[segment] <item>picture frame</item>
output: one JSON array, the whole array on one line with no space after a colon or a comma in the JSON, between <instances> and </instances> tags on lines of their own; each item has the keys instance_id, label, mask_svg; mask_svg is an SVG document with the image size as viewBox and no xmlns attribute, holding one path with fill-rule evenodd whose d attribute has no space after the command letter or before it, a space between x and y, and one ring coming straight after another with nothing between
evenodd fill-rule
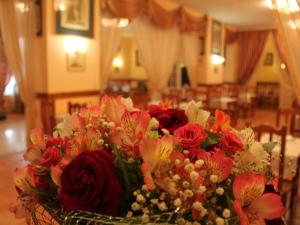
<instances>
[{"instance_id":1,"label":"picture frame","mask_svg":"<svg viewBox=\"0 0 300 225\"><path fill-rule=\"evenodd\" d=\"M86 59L85 59L86 57L84 53L76 52L72 53L68 53L67 56L67 70L71 72L81 72L85 70Z\"/></svg>"},{"instance_id":2,"label":"picture frame","mask_svg":"<svg viewBox=\"0 0 300 225\"><path fill-rule=\"evenodd\" d=\"M142 53L138 50L136 50L135 53L135 63L137 67L141 66L142 65L142 61L141 63L142 60L141 57L142 59L141 54Z\"/></svg>"},{"instance_id":3,"label":"picture frame","mask_svg":"<svg viewBox=\"0 0 300 225\"><path fill-rule=\"evenodd\" d=\"M43 32L42 30L43 26L42 8L43 7L42 4L42 0L35 0L35 22L36 36L38 37L42 36Z\"/></svg>"},{"instance_id":4,"label":"picture frame","mask_svg":"<svg viewBox=\"0 0 300 225\"><path fill-rule=\"evenodd\" d=\"M212 42L211 46L212 54L216 54L221 55L222 37L222 24L219 22L215 20L213 20L212 23Z\"/></svg>"},{"instance_id":5,"label":"picture frame","mask_svg":"<svg viewBox=\"0 0 300 225\"><path fill-rule=\"evenodd\" d=\"M267 52L269 53L266 53L264 61L264 65L267 66L272 66L273 64L274 58L274 54L271 52Z\"/></svg>"},{"instance_id":6,"label":"picture frame","mask_svg":"<svg viewBox=\"0 0 300 225\"><path fill-rule=\"evenodd\" d=\"M205 40L204 36L201 36L199 39L199 53L201 56L205 54Z\"/></svg>"},{"instance_id":7,"label":"picture frame","mask_svg":"<svg viewBox=\"0 0 300 225\"><path fill-rule=\"evenodd\" d=\"M94 13L93 9L94 4L94 0L68 0L66 5L66 9L63 11L56 11L56 32L60 34L68 34L81 36L88 37L93 37L94 31Z\"/></svg>"}]
</instances>

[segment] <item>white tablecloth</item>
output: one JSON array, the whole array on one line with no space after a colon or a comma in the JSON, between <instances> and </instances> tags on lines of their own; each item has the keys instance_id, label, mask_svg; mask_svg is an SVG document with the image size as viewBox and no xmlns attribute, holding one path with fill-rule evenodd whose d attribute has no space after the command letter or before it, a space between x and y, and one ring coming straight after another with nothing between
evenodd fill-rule
<instances>
[{"instance_id":1,"label":"white tablecloth","mask_svg":"<svg viewBox=\"0 0 300 225\"><path fill-rule=\"evenodd\" d=\"M296 138L291 136L292 135L287 135L286 144L285 156L284 169L284 177L292 177L295 175L297 167L297 162L298 156L300 153L300 138ZM278 175L279 167L279 165L280 143L278 143L272 152L271 163L272 174ZM264 136L262 140L266 139L264 138Z\"/></svg>"},{"instance_id":2,"label":"white tablecloth","mask_svg":"<svg viewBox=\"0 0 300 225\"><path fill-rule=\"evenodd\" d=\"M223 96L220 98L221 105L221 109L226 109L228 108L228 104L233 103L237 101L237 99L233 97Z\"/></svg>"}]
</instances>

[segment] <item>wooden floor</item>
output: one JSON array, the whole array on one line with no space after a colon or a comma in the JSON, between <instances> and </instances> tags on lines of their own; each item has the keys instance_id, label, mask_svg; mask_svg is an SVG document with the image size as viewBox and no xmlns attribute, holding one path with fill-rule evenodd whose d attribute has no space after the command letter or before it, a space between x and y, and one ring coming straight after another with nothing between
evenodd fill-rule
<instances>
[{"instance_id":1,"label":"wooden floor","mask_svg":"<svg viewBox=\"0 0 300 225\"><path fill-rule=\"evenodd\" d=\"M6 121L0 121L0 190L0 225L25 225L25 221L15 219L13 214L10 213L8 209L10 204L15 200L16 194L12 179L13 173L16 167L20 167L24 165L24 162L22 158L22 152L26 149L25 138L25 124L24 117L16 115L10 115ZM245 122L249 122L253 125L264 123L275 125L275 111L257 110L255 117L244 120L239 120L237 126L239 129L244 127ZM295 225L300 225L300 201L298 201L298 211Z\"/></svg>"}]
</instances>

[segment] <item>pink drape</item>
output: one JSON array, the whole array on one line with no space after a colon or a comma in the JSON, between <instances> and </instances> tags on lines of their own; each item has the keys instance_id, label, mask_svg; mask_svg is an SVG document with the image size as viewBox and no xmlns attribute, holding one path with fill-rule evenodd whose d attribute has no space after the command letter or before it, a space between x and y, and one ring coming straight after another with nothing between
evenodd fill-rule
<instances>
[{"instance_id":1,"label":"pink drape","mask_svg":"<svg viewBox=\"0 0 300 225\"><path fill-rule=\"evenodd\" d=\"M3 54L1 54L0 59L0 110L3 109L4 105L4 99L3 97L5 89L10 80L11 76L11 72L9 68L8 62L6 56Z\"/></svg>"},{"instance_id":2,"label":"pink drape","mask_svg":"<svg viewBox=\"0 0 300 225\"><path fill-rule=\"evenodd\" d=\"M279 54L280 59L286 66L286 70L289 71L288 68L287 62L285 54L285 52L283 44L283 38L281 37L280 36L279 32L276 30L274 30L272 31L274 39L278 54Z\"/></svg>"},{"instance_id":3,"label":"pink drape","mask_svg":"<svg viewBox=\"0 0 300 225\"><path fill-rule=\"evenodd\" d=\"M246 31L244 32L239 32L238 36L238 40L240 48L240 58L238 68L238 82L242 84L246 83L250 78L255 69L256 66L262 54L267 38L268 32L270 31Z\"/></svg>"}]
</instances>

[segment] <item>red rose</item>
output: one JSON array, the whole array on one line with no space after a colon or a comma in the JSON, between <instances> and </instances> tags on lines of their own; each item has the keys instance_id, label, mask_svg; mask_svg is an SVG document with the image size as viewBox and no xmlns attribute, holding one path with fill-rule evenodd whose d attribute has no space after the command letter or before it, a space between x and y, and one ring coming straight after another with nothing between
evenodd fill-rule
<instances>
[{"instance_id":1,"label":"red rose","mask_svg":"<svg viewBox=\"0 0 300 225\"><path fill-rule=\"evenodd\" d=\"M207 135L204 130L203 130L199 124L187 124L179 128L174 132L174 136L175 138L178 142L180 146L186 149L196 148L199 147L200 144L204 142L207 137Z\"/></svg>"},{"instance_id":2,"label":"red rose","mask_svg":"<svg viewBox=\"0 0 300 225\"><path fill-rule=\"evenodd\" d=\"M122 192L122 188L113 163L113 157L107 152L103 150L96 151L87 151L82 153L66 166L62 173L61 180L61 185L60 198L65 209L68 210L83 210L95 212L99 212L110 215L116 213L119 207Z\"/></svg>"},{"instance_id":3,"label":"red rose","mask_svg":"<svg viewBox=\"0 0 300 225\"><path fill-rule=\"evenodd\" d=\"M43 152L41 157L40 159L40 163L42 166L49 167L53 165L54 166L59 162L61 157L60 150L57 148L53 146L54 147L49 147Z\"/></svg>"},{"instance_id":4,"label":"red rose","mask_svg":"<svg viewBox=\"0 0 300 225\"><path fill-rule=\"evenodd\" d=\"M184 125L188 122L188 119L186 115L184 110L176 109L172 109L162 110L161 108L157 107L152 107L149 112L152 117L156 118L159 122L159 129L166 129L172 134L178 128Z\"/></svg>"},{"instance_id":5,"label":"red rose","mask_svg":"<svg viewBox=\"0 0 300 225\"><path fill-rule=\"evenodd\" d=\"M243 144L240 139L240 138L233 134L232 132L228 131L223 133L221 140L222 149L226 152L232 154L238 151L242 151L243 149Z\"/></svg>"}]
</instances>

